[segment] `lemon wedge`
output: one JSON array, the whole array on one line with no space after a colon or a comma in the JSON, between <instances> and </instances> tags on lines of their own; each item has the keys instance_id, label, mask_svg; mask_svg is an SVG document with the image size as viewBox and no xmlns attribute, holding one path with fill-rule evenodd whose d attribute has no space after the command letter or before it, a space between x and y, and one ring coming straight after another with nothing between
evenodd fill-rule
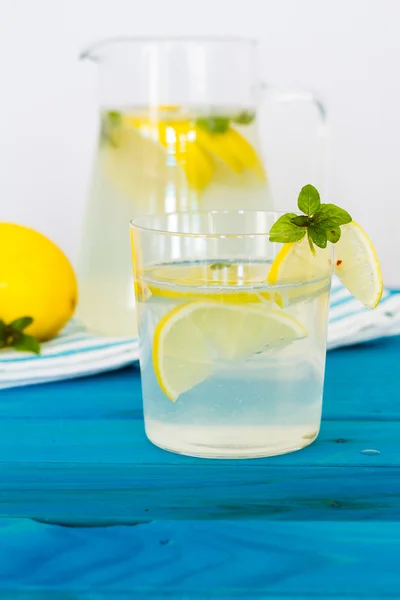
<instances>
[{"instance_id":1,"label":"lemon wedge","mask_svg":"<svg viewBox=\"0 0 400 600\"><path fill-rule=\"evenodd\" d=\"M369 308L374 309L378 304L381 298L383 289L383 280L380 266L376 251L369 237L359 224L352 222L341 227L341 238L335 245L335 273L353 296Z\"/></svg>"},{"instance_id":2,"label":"lemon wedge","mask_svg":"<svg viewBox=\"0 0 400 600\"><path fill-rule=\"evenodd\" d=\"M353 221L341 227L341 236L339 240L334 246L334 271L344 285L354 297L371 309L376 307L382 295L383 285L381 270L375 249L370 239L362 228ZM298 288L288 290L287 295L290 303L304 297L305 293L312 294L316 292L325 285L324 281L332 272L332 247L330 243L326 249L316 248L315 256L311 253L307 239L305 238L300 242L284 244L274 260L268 275L268 282L272 285L277 284L309 282ZM283 306L287 304L283 299Z\"/></svg>"},{"instance_id":3,"label":"lemon wedge","mask_svg":"<svg viewBox=\"0 0 400 600\"><path fill-rule=\"evenodd\" d=\"M155 329L152 356L155 374L161 389L170 400L175 402L182 394L213 375L221 364L227 361L242 361L267 348L284 346L307 336L307 331L297 320L281 311L268 310L251 305L223 305L213 302L199 301L181 305L168 312L159 322Z\"/></svg>"}]
</instances>

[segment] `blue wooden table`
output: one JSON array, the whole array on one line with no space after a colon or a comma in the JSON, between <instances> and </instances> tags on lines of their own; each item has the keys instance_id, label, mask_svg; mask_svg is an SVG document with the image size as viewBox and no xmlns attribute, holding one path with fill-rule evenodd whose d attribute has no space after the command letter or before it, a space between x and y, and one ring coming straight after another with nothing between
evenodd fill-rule
<instances>
[{"instance_id":1,"label":"blue wooden table","mask_svg":"<svg viewBox=\"0 0 400 600\"><path fill-rule=\"evenodd\" d=\"M0 598L87 600L138 598L211 599L264 598L271 599L400 598L400 337L330 353L328 357L323 426L317 442L299 453L250 461L208 461L168 454L152 446L144 437L141 409L139 373L134 368L91 378L0 392Z\"/></svg>"}]
</instances>

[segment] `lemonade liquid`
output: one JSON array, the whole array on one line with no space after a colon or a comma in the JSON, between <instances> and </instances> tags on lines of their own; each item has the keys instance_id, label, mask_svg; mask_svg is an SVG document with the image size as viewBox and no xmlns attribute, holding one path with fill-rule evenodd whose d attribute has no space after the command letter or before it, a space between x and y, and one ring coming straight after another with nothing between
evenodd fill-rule
<instances>
[{"instance_id":1,"label":"lemonade liquid","mask_svg":"<svg viewBox=\"0 0 400 600\"><path fill-rule=\"evenodd\" d=\"M221 108L217 109L165 107L158 109L130 108L123 109L106 108L101 114L101 129L90 194L82 234L82 246L78 268L80 296L77 316L91 331L107 335L129 336L136 334L135 304L129 235L129 221L143 214L189 210L230 209L271 209L268 185L262 163L258 137L256 115L248 108Z\"/></svg>"},{"instance_id":2,"label":"lemonade liquid","mask_svg":"<svg viewBox=\"0 0 400 600\"><path fill-rule=\"evenodd\" d=\"M138 308L141 348L141 366L146 434L153 443L167 450L188 455L219 458L240 458L275 455L303 448L316 439L320 424L326 348L326 333L330 286L330 278L303 284L279 286L269 286L264 283L231 282L202 285L194 282L195 278L187 285L182 281L182 266L187 269L188 263L184 264L163 265L147 270L137 281L140 290ZM281 310L296 319L308 331L306 336L288 345L283 338L280 344L264 349L240 361L232 360L219 365L217 358L213 375L184 393L173 403L163 392L156 377L152 355L155 329L161 318L180 305L207 299L213 302L234 303L251 307L253 297L258 299L253 305L265 307L265 311ZM258 263L254 266L257 273L262 269L267 276L270 263ZM283 308L268 298L275 298ZM199 268L193 263L193 269Z\"/></svg>"}]
</instances>

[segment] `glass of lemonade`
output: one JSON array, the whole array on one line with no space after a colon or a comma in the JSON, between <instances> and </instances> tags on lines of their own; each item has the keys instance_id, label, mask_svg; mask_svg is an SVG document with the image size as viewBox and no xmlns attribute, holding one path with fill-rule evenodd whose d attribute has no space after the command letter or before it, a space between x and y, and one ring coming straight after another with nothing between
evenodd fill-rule
<instances>
[{"instance_id":1,"label":"glass of lemonade","mask_svg":"<svg viewBox=\"0 0 400 600\"><path fill-rule=\"evenodd\" d=\"M298 450L310 444L317 437L320 425L326 350L327 324L332 266L331 249L325 249L316 269L311 262L305 268L300 257L292 261L289 278L277 281L276 270L287 249L269 240L269 232L279 213L241 210L176 213L139 217L131 226L140 347L140 358L146 434L155 445L173 452L209 458L244 458L268 456Z\"/></svg>"}]
</instances>

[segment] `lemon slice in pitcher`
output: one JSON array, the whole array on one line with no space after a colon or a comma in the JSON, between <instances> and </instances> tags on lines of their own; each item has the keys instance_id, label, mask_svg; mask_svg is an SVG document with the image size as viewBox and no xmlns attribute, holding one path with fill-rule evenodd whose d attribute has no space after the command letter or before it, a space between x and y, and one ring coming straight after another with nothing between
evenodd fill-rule
<instances>
[{"instance_id":1,"label":"lemon slice in pitcher","mask_svg":"<svg viewBox=\"0 0 400 600\"><path fill-rule=\"evenodd\" d=\"M215 158L219 159L223 163L232 171L237 174L241 174L246 170L253 175L261 182L266 182L266 174L261 160L258 154L252 145L244 136L230 126L224 133L210 133L201 129L200 127L196 127L196 138L200 146L206 150Z\"/></svg>"},{"instance_id":2,"label":"lemon slice in pitcher","mask_svg":"<svg viewBox=\"0 0 400 600\"><path fill-rule=\"evenodd\" d=\"M248 140L230 126L221 133L207 131L187 114L180 113L180 107L159 107L155 115L109 111L104 113L102 119L102 154L106 171L110 178L125 196L137 199L141 196L151 199L152 205L146 208L153 212L164 209L163 203L167 189L173 190L179 195L189 188L198 197L216 179L230 185L253 185L257 182L265 183L265 173L261 160L256 151ZM235 178L230 182L230 175Z\"/></svg>"},{"instance_id":3,"label":"lemon slice in pitcher","mask_svg":"<svg viewBox=\"0 0 400 600\"><path fill-rule=\"evenodd\" d=\"M138 200L142 197L152 201L152 205L143 207L143 210L156 212L162 210L167 187L176 190L184 190L187 186L199 193L209 184L213 173L212 161L207 155L189 135L189 124L178 123L173 127L160 122L153 124L147 120L121 115L119 120L109 130L102 148L102 155L106 171L113 182L125 196Z\"/></svg>"},{"instance_id":4,"label":"lemon slice in pitcher","mask_svg":"<svg viewBox=\"0 0 400 600\"><path fill-rule=\"evenodd\" d=\"M179 396L210 377L222 362L240 362L267 348L282 347L307 336L307 331L297 320L281 311L267 310L250 305L222 305L218 303L204 301L185 304L177 307L166 314L159 322L155 330L153 346L153 363L156 376L161 389L171 401L176 401Z\"/></svg>"},{"instance_id":5,"label":"lemon slice in pitcher","mask_svg":"<svg viewBox=\"0 0 400 600\"><path fill-rule=\"evenodd\" d=\"M164 158L166 166L171 170L171 166L176 166L183 170L188 184L192 188L199 192L203 190L209 183L213 174L213 165L211 160L207 153L200 147L196 140L196 136L191 123L189 120L183 120L165 121L159 120L153 121L149 119L140 119L127 116L123 119L125 127L132 127L138 130L143 138L150 140L155 144L160 144L164 149Z\"/></svg>"}]
</instances>

